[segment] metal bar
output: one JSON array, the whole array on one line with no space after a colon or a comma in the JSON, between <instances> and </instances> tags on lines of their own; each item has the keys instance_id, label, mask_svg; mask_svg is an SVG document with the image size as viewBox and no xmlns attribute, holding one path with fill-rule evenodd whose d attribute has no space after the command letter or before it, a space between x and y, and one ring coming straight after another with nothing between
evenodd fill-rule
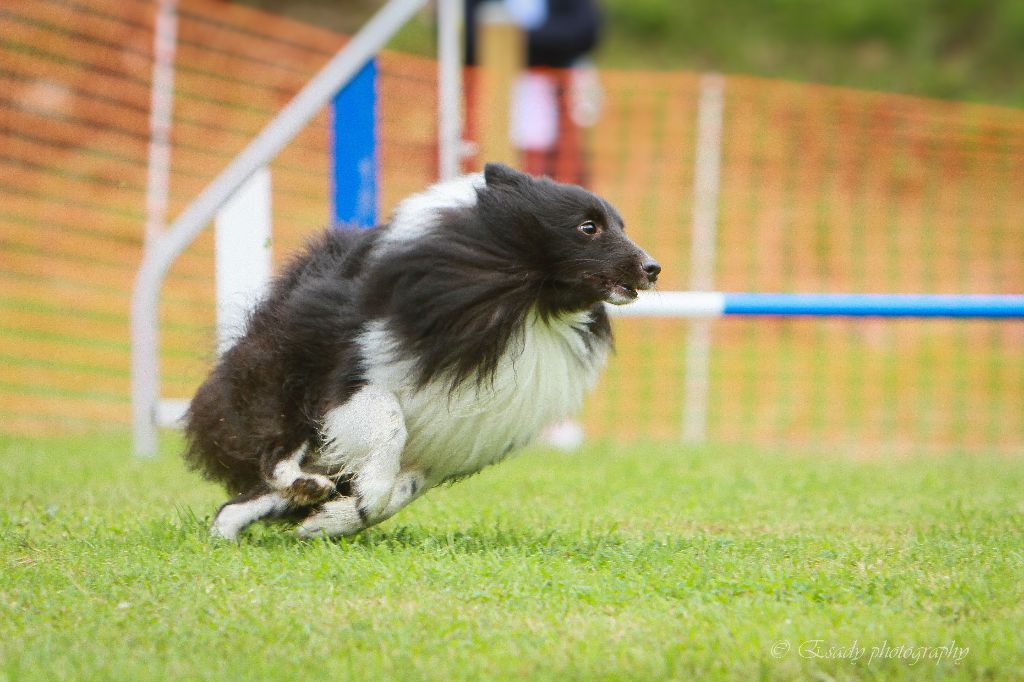
<instances>
[{"instance_id":1,"label":"metal bar","mask_svg":"<svg viewBox=\"0 0 1024 682\"><path fill-rule=\"evenodd\" d=\"M154 23L154 55L152 76L149 126L150 138L148 153L145 226L143 257L148 256L163 233L167 215L170 157L170 137L172 120L174 69L177 38L176 0L160 0ZM150 362L156 353L136 355L133 350L131 384L133 400L133 435L137 454L151 456L157 451L157 435L153 423L159 389L159 368ZM155 316L138 325L133 318L132 331L133 348L155 348L159 341ZM137 401L135 396L154 396L150 402Z\"/></svg>"},{"instance_id":2,"label":"metal bar","mask_svg":"<svg viewBox=\"0 0 1024 682\"><path fill-rule=\"evenodd\" d=\"M259 134L189 205L163 234L145 251L136 279L131 303L133 432L136 455L153 455L156 451L155 420L159 389L159 366L158 315L159 294L165 274L175 260L210 222L219 208L256 171L269 163L286 144L301 130L345 83L425 4L428 0L391 0L357 33L277 115Z\"/></svg>"},{"instance_id":3,"label":"metal bar","mask_svg":"<svg viewBox=\"0 0 1024 682\"><path fill-rule=\"evenodd\" d=\"M723 121L724 79L718 75L707 75L701 79L698 106L697 137L695 159L694 198L691 261L691 287L695 290L711 290L714 285L721 156L721 145Z\"/></svg>"},{"instance_id":4,"label":"metal bar","mask_svg":"<svg viewBox=\"0 0 1024 682\"><path fill-rule=\"evenodd\" d=\"M358 72L334 97L330 106L330 129L332 196L331 222L335 225L365 228L371 228L378 224L380 154L379 150L378 91L378 71L376 59L370 59Z\"/></svg>"},{"instance_id":5,"label":"metal bar","mask_svg":"<svg viewBox=\"0 0 1024 682\"><path fill-rule=\"evenodd\" d=\"M461 171L462 117L462 40L464 0L437 0L438 42L438 167L439 179L443 181L457 177Z\"/></svg>"},{"instance_id":6,"label":"metal bar","mask_svg":"<svg viewBox=\"0 0 1024 682\"><path fill-rule=\"evenodd\" d=\"M1024 318L1024 295L932 295L910 294L789 294L725 293L724 298L724 315L790 316L897 317L990 318Z\"/></svg>"},{"instance_id":7,"label":"metal bar","mask_svg":"<svg viewBox=\"0 0 1024 682\"><path fill-rule=\"evenodd\" d=\"M666 317L707 319L724 316L788 316L939 318L1024 319L1024 295L870 294L803 294L696 292L653 292L642 294L637 302L626 306L609 306L608 311L614 317Z\"/></svg>"},{"instance_id":8,"label":"metal bar","mask_svg":"<svg viewBox=\"0 0 1024 682\"><path fill-rule=\"evenodd\" d=\"M690 288L695 291L710 291L714 286L714 280L720 176L724 78L713 73L701 79L698 105L697 140L695 161L694 200L691 251L691 271ZM711 332L709 321L694 318L689 325L685 355L682 437L684 442L699 443L706 441L707 410L710 374Z\"/></svg>"},{"instance_id":9,"label":"metal bar","mask_svg":"<svg viewBox=\"0 0 1024 682\"><path fill-rule=\"evenodd\" d=\"M174 70L177 36L177 17L176 10L177 0L160 0L155 18L154 33L154 54L151 87L147 176L145 239L150 242L161 234L166 224L170 161L170 138L172 121Z\"/></svg>"},{"instance_id":10,"label":"metal bar","mask_svg":"<svg viewBox=\"0 0 1024 682\"><path fill-rule=\"evenodd\" d=\"M693 319L710 319L720 317L724 309L724 295L717 292L708 292L658 291L660 292L641 293L637 301L627 305L617 306L605 306L611 317L673 317Z\"/></svg>"}]
</instances>

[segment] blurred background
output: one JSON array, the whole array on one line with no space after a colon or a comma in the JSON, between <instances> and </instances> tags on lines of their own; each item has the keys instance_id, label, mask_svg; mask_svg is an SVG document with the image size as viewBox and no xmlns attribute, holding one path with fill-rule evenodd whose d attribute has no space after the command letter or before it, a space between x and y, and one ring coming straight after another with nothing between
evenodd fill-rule
<instances>
[{"instance_id":1,"label":"blurred background","mask_svg":"<svg viewBox=\"0 0 1024 682\"><path fill-rule=\"evenodd\" d=\"M803 81L942 98L1023 106L1024 98L1024 6L1012 0L910 0L896 3L883 0L835 0L829 3L806 0L735 0L725 3L708 0L596 0L603 11L605 30L594 56L600 66L618 68L709 70ZM344 33L355 32L383 0L242 0L241 4L291 17ZM405 28L392 45L399 49L434 56L434 34L431 18L425 15Z\"/></svg>"},{"instance_id":2,"label":"blurred background","mask_svg":"<svg viewBox=\"0 0 1024 682\"><path fill-rule=\"evenodd\" d=\"M544 14L528 1L507 9L531 39L511 96L505 154L528 170L587 185L619 206L631 232L665 266L660 288L772 292L1024 293L1024 4L1008 0L971 3L946 0L800 2L621 0L584 3L600 23L553 28L547 23L574 2L552 2ZM144 240L156 3L139 0L40 0L4 4L0 18L0 432L28 435L127 429L130 423L128 303ZM846 450L863 454L958 450L1024 453L1024 325L1021 321L725 319L707 328L706 382L686 382L694 324L676 320L617 320L618 353L583 417L588 439L677 440L683 436L687 405L701 409L698 440ZM173 219L383 3L334 0L298 2L179 0L167 212ZM435 15L429 8L407 25L378 57L380 215L437 178L437 80ZM205 375L215 355L214 239L208 230L174 266L164 289L161 311L162 394L186 400ZM273 260L280 261L331 218L330 114L324 110L272 163ZM713 240L693 254L696 154L702 97L720 126ZM480 116L495 115L470 66L466 78L466 170L477 168L488 151ZM709 258L702 282L694 281L694 261Z\"/></svg>"}]
</instances>

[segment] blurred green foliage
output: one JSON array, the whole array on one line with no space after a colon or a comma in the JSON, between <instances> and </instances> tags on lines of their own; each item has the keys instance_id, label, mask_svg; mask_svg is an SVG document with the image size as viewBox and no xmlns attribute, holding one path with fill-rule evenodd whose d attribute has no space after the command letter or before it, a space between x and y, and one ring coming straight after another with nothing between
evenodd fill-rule
<instances>
[{"instance_id":1,"label":"blurred green foliage","mask_svg":"<svg viewBox=\"0 0 1024 682\"><path fill-rule=\"evenodd\" d=\"M1024 3L1019 0L715 0L603 0L608 28L598 58L602 65L638 68L683 68L765 76L844 85L954 99L974 100L1024 106Z\"/></svg>"},{"instance_id":2,"label":"blurred green foliage","mask_svg":"<svg viewBox=\"0 0 1024 682\"><path fill-rule=\"evenodd\" d=\"M606 33L596 59L604 67L707 70L790 79L927 96L1024 106L1024 0L598 0L605 9ZM385 0L234 0L266 10L282 13L342 32L356 31ZM404 28L391 44L395 49L434 55L433 15L430 9Z\"/></svg>"}]
</instances>

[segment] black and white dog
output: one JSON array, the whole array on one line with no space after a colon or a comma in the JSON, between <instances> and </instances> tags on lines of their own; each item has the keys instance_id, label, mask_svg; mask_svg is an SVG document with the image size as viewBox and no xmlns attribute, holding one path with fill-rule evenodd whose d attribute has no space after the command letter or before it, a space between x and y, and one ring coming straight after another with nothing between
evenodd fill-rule
<instances>
[{"instance_id":1,"label":"black and white dog","mask_svg":"<svg viewBox=\"0 0 1024 682\"><path fill-rule=\"evenodd\" d=\"M400 203L390 223L372 230L329 230L294 260L253 313L243 336L227 351L193 399L187 417L188 463L238 496L219 509L210 532L232 540L248 523L265 518L297 519L300 536L347 536L384 520L437 484L468 476L524 447L545 425L576 413L603 365L611 345L611 332L603 303L627 304L655 283L661 267L624 234L622 217L606 201L579 187L531 177L502 165L488 164L484 172L434 186Z\"/></svg>"}]
</instances>

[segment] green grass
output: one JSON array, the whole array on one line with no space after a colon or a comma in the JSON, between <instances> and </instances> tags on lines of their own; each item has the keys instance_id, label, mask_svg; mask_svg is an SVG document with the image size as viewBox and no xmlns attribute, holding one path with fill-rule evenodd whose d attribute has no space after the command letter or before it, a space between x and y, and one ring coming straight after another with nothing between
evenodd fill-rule
<instances>
[{"instance_id":1,"label":"green grass","mask_svg":"<svg viewBox=\"0 0 1024 682\"><path fill-rule=\"evenodd\" d=\"M956 457L857 461L826 454L810 457L723 447L692 449L662 445L592 446L572 456L539 449L450 488L436 490L394 519L350 541L296 542L283 527L256 527L237 545L212 541L205 524L223 495L183 470L170 436L158 461L132 461L126 439L110 436L59 440L0 439L0 679L490 679L529 676L542 679L1024 678L1024 502L1024 460ZM873 647L938 647L952 642L969 649L960 661L869 660ZM800 644L816 639L824 655L828 646L864 648L859 660L801 657Z\"/></svg>"}]
</instances>

